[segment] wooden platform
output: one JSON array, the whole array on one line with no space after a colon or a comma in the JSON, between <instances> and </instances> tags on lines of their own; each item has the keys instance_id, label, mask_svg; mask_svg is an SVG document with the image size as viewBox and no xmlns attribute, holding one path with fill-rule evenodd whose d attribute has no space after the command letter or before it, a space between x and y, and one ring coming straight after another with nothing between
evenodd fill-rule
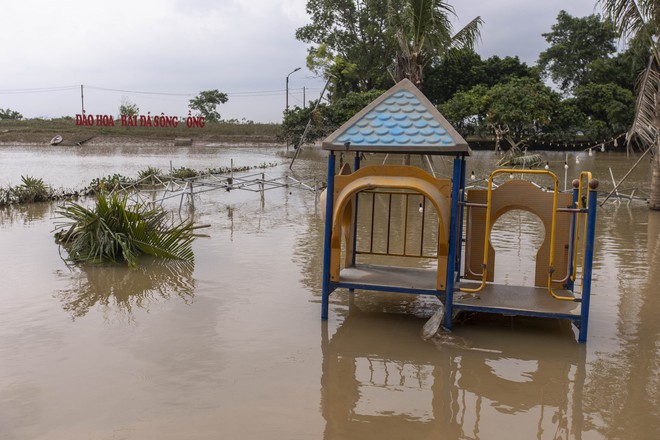
<instances>
[{"instance_id":1,"label":"wooden platform","mask_svg":"<svg viewBox=\"0 0 660 440\"><path fill-rule=\"evenodd\" d=\"M460 287L476 287L479 283L463 281L455 286L453 308L461 310L494 313L509 315L518 315L559 318L566 318L576 320L581 317L581 302L554 299L546 288L536 287L488 284L477 294L466 294L459 291ZM369 290L438 295L444 293L436 290L436 273L434 269L409 268L373 265L357 265L341 270L339 283L331 283L336 287ZM575 296L570 291L558 289L554 292L561 296Z\"/></svg>"}]
</instances>

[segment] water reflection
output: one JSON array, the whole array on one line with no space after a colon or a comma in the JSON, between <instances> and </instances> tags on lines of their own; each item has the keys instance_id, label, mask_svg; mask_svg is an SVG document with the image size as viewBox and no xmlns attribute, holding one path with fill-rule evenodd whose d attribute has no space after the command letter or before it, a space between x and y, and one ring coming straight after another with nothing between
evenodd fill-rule
<instances>
[{"instance_id":1,"label":"water reflection","mask_svg":"<svg viewBox=\"0 0 660 440\"><path fill-rule=\"evenodd\" d=\"M115 265L92 266L82 265L70 267L70 272L58 271L59 276L70 280L70 288L56 292L57 297L62 303L63 309L70 313L73 319L83 317L96 305L102 306L104 310L120 315L124 315L130 318L135 308L147 309L152 305L160 301L177 297L189 304L194 300L195 282L192 276L194 268L193 264L144 258L136 269L130 269L125 266Z\"/></svg>"},{"instance_id":2,"label":"water reflection","mask_svg":"<svg viewBox=\"0 0 660 440\"><path fill-rule=\"evenodd\" d=\"M41 220L48 216L52 215L53 211L56 209L54 204L45 202L43 203L32 203L28 204L11 206L0 208L0 225L27 224L37 220Z\"/></svg>"},{"instance_id":3,"label":"water reflection","mask_svg":"<svg viewBox=\"0 0 660 440\"><path fill-rule=\"evenodd\" d=\"M582 410L582 394L585 377L585 347L576 343L569 323L551 320L544 321L515 319L517 324L530 327L521 332L501 324L508 318L492 317L477 323L474 332L476 345L467 344L470 334L468 328L459 329L456 336L429 344L421 340L419 333L423 321L408 314L394 314L371 310L358 300L350 305L344 320L332 335L327 321L322 324L322 350L323 354L321 398L322 412L326 422L325 439L354 438L507 438L513 424L518 438L579 438L591 426L585 422Z\"/></svg>"},{"instance_id":4,"label":"water reflection","mask_svg":"<svg viewBox=\"0 0 660 440\"><path fill-rule=\"evenodd\" d=\"M604 426L599 430L609 438L660 438L660 432L660 356L660 335L657 330L657 321L660 314L660 302L657 298L660 281L660 235L660 212L649 211L646 244L635 249L640 255L634 260L635 272L647 273L645 281L643 277L627 275L625 265L616 288L620 291L617 326L620 349L613 353L599 353L597 359L592 363L589 378L587 405L589 409L599 414Z\"/></svg>"}]
</instances>

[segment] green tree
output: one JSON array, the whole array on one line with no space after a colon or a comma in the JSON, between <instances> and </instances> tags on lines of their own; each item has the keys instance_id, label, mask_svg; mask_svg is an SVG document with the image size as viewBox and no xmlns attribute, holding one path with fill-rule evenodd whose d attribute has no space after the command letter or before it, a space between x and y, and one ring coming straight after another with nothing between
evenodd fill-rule
<instances>
[{"instance_id":1,"label":"green tree","mask_svg":"<svg viewBox=\"0 0 660 440\"><path fill-rule=\"evenodd\" d=\"M650 53L645 48L635 47L631 46L625 51L610 58L602 58L595 61L590 65L585 78L584 83L596 83L603 84L612 83L630 91L634 91L640 73L645 69Z\"/></svg>"},{"instance_id":2,"label":"green tree","mask_svg":"<svg viewBox=\"0 0 660 440\"><path fill-rule=\"evenodd\" d=\"M317 74L331 79L328 85L328 98L330 102L345 97L348 93L361 89L358 85L359 81L357 65L348 61L344 58L331 52L328 48L327 44L323 43L317 47L313 47L308 50L307 63L307 67L313 72Z\"/></svg>"},{"instance_id":3,"label":"green tree","mask_svg":"<svg viewBox=\"0 0 660 440\"><path fill-rule=\"evenodd\" d=\"M507 128L515 140L523 137L539 135L550 124L553 114L557 108L560 100L560 96L538 80L527 78L512 78L509 82L494 85L486 95L487 116L485 120L495 128Z\"/></svg>"},{"instance_id":4,"label":"green tree","mask_svg":"<svg viewBox=\"0 0 660 440\"><path fill-rule=\"evenodd\" d=\"M439 110L456 129L465 135L478 133L485 129L485 121L487 114L486 98L489 88L483 84L479 84L467 91L462 91L457 93L450 99L439 106Z\"/></svg>"},{"instance_id":5,"label":"green tree","mask_svg":"<svg viewBox=\"0 0 660 440\"><path fill-rule=\"evenodd\" d=\"M0 120L19 120L23 119L23 115L20 113L16 111L14 111L10 109L9 108L5 109L0 108Z\"/></svg>"},{"instance_id":6,"label":"green tree","mask_svg":"<svg viewBox=\"0 0 660 440\"><path fill-rule=\"evenodd\" d=\"M189 101L189 108L198 111L200 115L204 117L207 122L219 122L221 117L219 113L216 110L217 105L226 103L228 101L228 97L226 93L219 92L217 89L200 92L197 96Z\"/></svg>"},{"instance_id":7,"label":"green tree","mask_svg":"<svg viewBox=\"0 0 660 440\"><path fill-rule=\"evenodd\" d=\"M540 54L538 64L546 76L550 77L560 88L566 94L572 93L578 86L584 83L590 67L597 60L607 58L616 51L615 41L618 35L611 22L603 19L598 15L592 15L580 18L574 17L562 10L557 17L557 23L553 25L551 32L542 34L551 46Z\"/></svg>"},{"instance_id":8,"label":"green tree","mask_svg":"<svg viewBox=\"0 0 660 440\"><path fill-rule=\"evenodd\" d=\"M622 35L642 45L651 54L646 68L641 75L638 87L635 113L628 137L644 148L653 148L655 152L652 168L651 190L649 198L649 209L660 210L660 138L660 19L660 0L598 0L606 14L612 21L617 29Z\"/></svg>"},{"instance_id":9,"label":"green tree","mask_svg":"<svg viewBox=\"0 0 660 440\"><path fill-rule=\"evenodd\" d=\"M121 103L119 109L119 114L129 116L135 116L139 114L139 108L136 104L132 102L126 97L122 97Z\"/></svg>"},{"instance_id":10,"label":"green tree","mask_svg":"<svg viewBox=\"0 0 660 440\"><path fill-rule=\"evenodd\" d=\"M484 60L472 50L453 51L451 55L433 63L426 71L423 87L425 95L435 104L441 104L452 98L457 92L466 91L479 84L483 84L489 87L501 82L505 82L514 77L527 77L538 78L539 74L537 69L529 67L517 57L508 57L502 58L494 56Z\"/></svg>"},{"instance_id":11,"label":"green tree","mask_svg":"<svg viewBox=\"0 0 660 440\"><path fill-rule=\"evenodd\" d=\"M527 137L539 136L549 131L554 117L560 106L560 96L545 85L538 79L526 77L520 78L515 77L506 82L497 84L489 88L483 84L476 86L469 91L457 93L453 98L440 106L440 110L450 122L463 131L475 133L490 130L494 133L496 140L496 150L505 135L510 137L517 141Z\"/></svg>"},{"instance_id":12,"label":"green tree","mask_svg":"<svg viewBox=\"0 0 660 440\"><path fill-rule=\"evenodd\" d=\"M576 88L575 97L579 108L586 117L593 121L601 121L608 130L603 133L599 133L597 137L611 136L626 131L632 122L634 114L635 97L631 91L612 83L603 84L589 83Z\"/></svg>"},{"instance_id":13,"label":"green tree","mask_svg":"<svg viewBox=\"0 0 660 440\"><path fill-rule=\"evenodd\" d=\"M331 105L321 104L314 110L316 102L311 102L308 108L295 107L294 109L285 112L281 130L278 136L280 140L295 144L299 143L305 128L311 119L311 123L304 142L313 142L326 136L331 133L383 93L381 89L372 91L360 93L350 92L343 98L335 100Z\"/></svg>"},{"instance_id":14,"label":"green tree","mask_svg":"<svg viewBox=\"0 0 660 440\"><path fill-rule=\"evenodd\" d=\"M396 55L396 42L393 30L389 27L387 14L388 0L307 0L306 10L311 19L310 23L296 30L296 39L312 45L309 49L308 66L311 70L321 71L326 79L331 79L331 83L337 79L330 68L341 64L337 68L342 70L347 66L351 66L350 81L343 83L342 88L350 84L350 91L361 92L371 90L375 88L386 89L392 85L392 80L386 69ZM315 59L334 61L326 65L322 62L315 63ZM345 94L336 93L336 98L342 98ZM317 52L323 52L320 57Z\"/></svg>"},{"instance_id":15,"label":"green tree","mask_svg":"<svg viewBox=\"0 0 660 440\"><path fill-rule=\"evenodd\" d=\"M457 50L451 56L438 60L432 61L427 67L423 85L424 93L431 102L438 105L447 101L453 97L456 93L469 90L473 87L481 82L480 72L483 62L480 56L472 50Z\"/></svg>"},{"instance_id":16,"label":"green tree","mask_svg":"<svg viewBox=\"0 0 660 440\"><path fill-rule=\"evenodd\" d=\"M287 142L287 144L293 144L296 149L309 122L310 128L306 135L305 142L313 142L326 136L332 132L332 127L327 125L326 116L327 103L320 103L317 108L315 100L306 108L296 107L284 112L283 120L279 131L277 135L278 140Z\"/></svg>"},{"instance_id":17,"label":"green tree","mask_svg":"<svg viewBox=\"0 0 660 440\"><path fill-rule=\"evenodd\" d=\"M593 140L600 139L604 137L596 128L601 126L590 122L586 115L581 111L576 98L568 98L560 101L552 115L550 122L545 128L542 136L544 140L563 142L569 142L575 140L576 136L582 134Z\"/></svg>"},{"instance_id":18,"label":"green tree","mask_svg":"<svg viewBox=\"0 0 660 440\"><path fill-rule=\"evenodd\" d=\"M478 71L476 75L480 83L491 87L499 83L503 83L515 78L521 78L528 77L534 79L540 79L539 69L530 67L525 63L520 61L519 57L515 56L514 57L508 56L501 58L497 56L492 56L485 60L481 65L477 67Z\"/></svg>"},{"instance_id":19,"label":"green tree","mask_svg":"<svg viewBox=\"0 0 660 440\"><path fill-rule=\"evenodd\" d=\"M432 60L445 57L453 50L467 49L471 50L479 37L482 21L480 17L476 17L456 33L453 32L452 18L456 17L455 9L448 3L442 0L404 0L402 5L400 1L390 1L389 6L389 19L396 36L398 47L396 54L395 70L394 76L397 81L407 78L421 90L424 77L424 69Z\"/></svg>"}]
</instances>

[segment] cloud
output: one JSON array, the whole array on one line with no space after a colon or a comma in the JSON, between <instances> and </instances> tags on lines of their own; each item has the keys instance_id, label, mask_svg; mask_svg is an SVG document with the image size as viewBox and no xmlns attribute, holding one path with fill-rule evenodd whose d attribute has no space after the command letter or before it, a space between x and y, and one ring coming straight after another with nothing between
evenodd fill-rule
<instances>
[{"instance_id":1,"label":"cloud","mask_svg":"<svg viewBox=\"0 0 660 440\"><path fill-rule=\"evenodd\" d=\"M479 0L463 0L459 2L455 2L459 23L466 23L476 16L480 16L485 21L482 30L482 41L477 47L477 51L484 57L489 57L495 55L502 57L507 56L517 56L524 62L531 65L536 63L539 53L547 48L548 44L541 34L551 32L551 26L556 23L556 18L561 10L565 10L570 14L577 17L582 17L598 12L594 7L595 0L554 0L541 2L525 0L502 0L487 2Z\"/></svg>"},{"instance_id":2,"label":"cloud","mask_svg":"<svg viewBox=\"0 0 660 440\"><path fill-rule=\"evenodd\" d=\"M270 122L279 121L285 104L285 76L296 67L304 68L290 77L290 105L303 105L302 89L306 86L306 100L315 99L324 83L305 68L306 45L295 40L295 30L308 22L304 0L197 0L193 2L181 0L115 0L111 4L76 0L23 0L3 4L0 26L7 41L0 47L0 108L13 108L28 117L73 115L81 111L80 84L85 84L85 105L88 112L96 114L115 114L124 95L137 104L143 112L174 114L187 113L188 100L201 90L216 89L230 93L230 101L218 108L223 117ZM541 34L549 31L561 8L578 17L593 13L593 0L562 0L535 2L527 0L464 0L453 2L459 18L457 29L479 14L485 20L479 52L483 57L516 55L531 65L547 45ZM41 89L70 86L67 90L24 93L22 89ZM164 94L147 94L134 92L160 92Z\"/></svg>"}]
</instances>

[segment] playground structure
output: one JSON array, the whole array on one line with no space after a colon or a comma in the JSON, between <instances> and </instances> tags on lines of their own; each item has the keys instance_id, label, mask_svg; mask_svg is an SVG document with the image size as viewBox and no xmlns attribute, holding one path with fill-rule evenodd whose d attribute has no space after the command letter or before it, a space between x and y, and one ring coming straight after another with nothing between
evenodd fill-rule
<instances>
[{"instance_id":1,"label":"playground structure","mask_svg":"<svg viewBox=\"0 0 660 440\"><path fill-rule=\"evenodd\" d=\"M587 337L598 183L585 171L573 183L573 194L560 192L558 178L552 172L540 170L496 170L490 175L486 189L466 189L466 160L470 153L468 144L409 80L403 80L366 107L324 141L323 148L329 150L322 290L322 319L328 319L329 296L337 288L372 291L435 295L445 304L444 326L450 330L455 311L468 311L550 318L568 319L579 328L578 341L585 342ZM491 233L494 222L505 213L518 208L538 216L545 230L545 237L536 257L536 267L533 286L514 286L493 283L495 253L491 243ZM406 165L374 165L361 167L361 155L366 152L393 154L450 155L454 157L451 179L437 178L419 168ZM514 175L535 175L551 181L550 187L542 187L520 179L509 181L495 188L494 178L503 173ZM336 152L355 154L353 169L347 164L335 175ZM421 264L411 265L403 261L412 258L424 260Z\"/></svg>"}]
</instances>

